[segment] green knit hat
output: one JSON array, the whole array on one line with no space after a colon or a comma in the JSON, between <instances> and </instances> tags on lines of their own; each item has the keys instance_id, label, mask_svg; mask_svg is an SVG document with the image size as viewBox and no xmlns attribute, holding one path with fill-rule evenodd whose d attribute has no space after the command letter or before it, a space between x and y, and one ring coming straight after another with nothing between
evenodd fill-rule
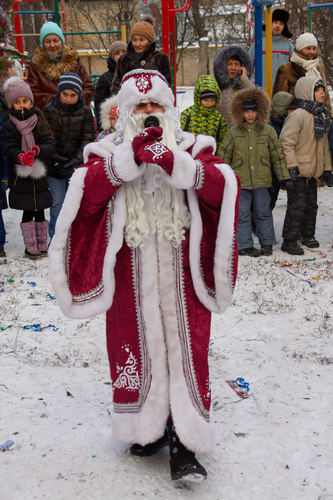
<instances>
[{"instance_id":1,"label":"green knit hat","mask_svg":"<svg viewBox=\"0 0 333 500\"><path fill-rule=\"evenodd\" d=\"M46 22L42 27L40 33L40 43L43 48L45 46L43 45L45 37L51 34L58 36L61 40L64 47L65 41L64 36L60 27L56 23L52 22Z\"/></svg>"}]
</instances>

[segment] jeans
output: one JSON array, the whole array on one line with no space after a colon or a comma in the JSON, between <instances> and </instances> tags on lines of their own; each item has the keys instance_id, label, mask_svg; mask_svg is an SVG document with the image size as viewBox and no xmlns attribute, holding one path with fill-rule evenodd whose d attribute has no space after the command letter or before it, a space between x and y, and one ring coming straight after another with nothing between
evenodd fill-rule
<instances>
[{"instance_id":1,"label":"jeans","mask_svg":"<svg viewBox=\"0 0 333 500\"><path fill-rule=\"evenodd\" d=\"M259 241L261 245L271 245L276 244L273 222L272 212L270 206L271 199L267 187L262 187L250 190L246 189L241 189L241 192L239 206L239 217L237 233L238 250L253 247L252 229L251 218L251 203L253 210L253 215L256 226L256 230Z\"/></svg>"},{"instance_id":2,"label":"jeans","mask_svg":"<svg viewBox=\"0 0 333 500\"><path fill-rule=\"evenodd\" d=\"M49 186L52 197L52 205L50 209L49 235L52 240L55 233L55 228L56 222L64 201L68 187L69 183L69 179L59 179L51 176L48 178L49 182Z\"/></svg>"}]
</instances>

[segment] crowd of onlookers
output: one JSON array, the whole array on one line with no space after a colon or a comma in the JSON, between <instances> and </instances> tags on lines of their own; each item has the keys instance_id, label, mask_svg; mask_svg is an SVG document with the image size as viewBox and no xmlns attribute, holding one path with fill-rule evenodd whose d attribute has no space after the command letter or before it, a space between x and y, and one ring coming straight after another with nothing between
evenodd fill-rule
<instances>
[{"instance_id":1,"label":"crowd of onlookers","mask_svg":"<svg viewBox=\"0 0 333 500\"><path fill-rule=\"evenodd\" d=\"M330 129L332 109L323 66L318 55L318 41L312 33L302 33L293 46L288 26L289 14L284 8L273 9L272 24L272 65L273 91L271 101L265 90L265 81L261 89L254 84L255 62L253 45L249 52L237 45L226 46L217 53L214 63L214 76L201 74L194 88L194 104L181 113L181 128L196 135L201 134L212 136L216 142L216 154L232 167L242 180L237 237L239 255L253 256L271 255L276 242L272 213L281 185L287 192L287 207L283 230L282 250L293 255L303 255L304 247L315 248L320 245L315 236L318 185L333 186L331 154L328 139L333 143L333 133ZM64 200L72 173L83 161L83 150L88 143L100 140L117 129L117 95L124 75L133 70L147 69L159 71L171 86L171 74L168 56L156 48L153 19L146 15L134 25L128 45L121 41L112 42L107 61L107 71L100 77L95 90L91 80L76 51L67 46L61 28L54 22L45 22L40 33L40 44L29 61L27 81L13 70L4 83L0 97L0 177L2 187L0 201L0 259L5 257L5 231L1 210L7 207L7 190L9 207L22 211L21 228L27 257L34 259L47 254L48 242L54 235L56 221ZM263 37L263 74L265 74L266 41ZM260 248L254 246L253 233L258 237ZM46 208L50 208L50 222L45 217ZM95 117L90 103L94 100Z\"/></svg>"}]
</instances>

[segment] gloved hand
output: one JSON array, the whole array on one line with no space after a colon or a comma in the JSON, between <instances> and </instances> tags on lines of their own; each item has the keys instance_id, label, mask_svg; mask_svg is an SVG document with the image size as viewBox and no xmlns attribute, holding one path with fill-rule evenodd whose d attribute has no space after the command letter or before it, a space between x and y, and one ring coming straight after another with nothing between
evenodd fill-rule
<instances>
[{"instance_id":1,"label":"gloved hand","mask_svg":"<svg viewBox=\"0 0 333 500\"><path fill-rule=\"evenodd\" d=\"M157 164L162 168L171 176L173 168L174 160L174 156L171 150L159 142L155 141L150 141L150 142L143 144L140 148L137 154L138 158L140 159L140 163L144 162L149 163Z\"/></svg>"},{"instance_id":2,"label":"gloved hand","mask_svg":"<svg viewBox=\"0 0 333 500\"><path fill-rule=\"evenodd\" d=\"M291 179L293 182L297 181L298 175L299 175L299 171L298 167L293 167L295 168L289 169L289 173L291 177Z\"/></svg>"},{"instance_id":3,"label":"gloved hand","mask_svg":"<svg viewBox=\"0 0 333 500\"><path fill-rule=\"evenodd\" d=\"M281 184L283 184L287 191L288 192L292 191L294 187L293 181L289 179L281 181Z\"/></svg>"},{"instance_id":4,"label":"gloved hand","mask_svg":"<svg viewBox=\"0 0 333 500\"><path fill-rule=\"evenodd\" d=\"M8 177L7 175L3 175L3 177L1 181L1 186L3 191L6 191L8 188Z\"/></svg>"},{"instance_id":5,"label":"gloved hand","mask_svg":"<svg viewBox=\"0 0 333 500\"><path fill-rule=\"evenodd\" d=\"M141 132L135 135L132 142L132 150L133 148L135 162L139 165L145 160L141 160L138 156L138 152L142 145L148 142L155 141L162 141L163 128L155 126L157 127L149 127L145 129Z\"/></svg>"},{"instance_id":6,"label":"gloved hand","mask_svg":"<svg viewBox=\"0 0 333 500\"><path fill-rule=\"evenodd\" d=\"M25 153L20 153L17 158L17 161L22 165L28 166L32 167L32 166L34 162L34 155L32 151L29 151Z\"/></svg>"},{"instance_id":7,"label":"gloved hand","mask_svg":"<svg viewBox=\"0 0 333 500\"><path fill-rule=\"evenodd\" d=\"M322 175L322 180L328 187L332 187L333 185L333 176L332 171L324 171Z\"/></svg>"},{"instance_id":8,"label":"gloved hand","mask_svg":"<svg viewBox=\"0 0 333 500\"><path fill-rule=\"evenodd\" d=\"M40 147L36 145L35 144L32 148L32 151L34 155L34 157L38 156L40 152Z\"/></svg>"},{"instance_id":9,"label":"gloved hand","mask_svg":"<svg viewBox=\"0 0 333 500\"><path fill-rule=\"evenodd\" d=\"M67 163L68 163L69 159L66 157L61 156L59 155L55 155L53 159L54 163L54 166L58 169L56 170L60 170L63 165Z\"/></svg>"},{"instance_id":10,"label":"gloved hand","mask_svg":"<svg viewBox=\"0 0 333 500\"><path fill-rule=\"evenodd\" d=\"M77 166L77 162L76 160L72 160L64 164L60 165L60 168L58 168L59 173L64 176L67 177L71 176Z\"/></svg>"}]
</instances>

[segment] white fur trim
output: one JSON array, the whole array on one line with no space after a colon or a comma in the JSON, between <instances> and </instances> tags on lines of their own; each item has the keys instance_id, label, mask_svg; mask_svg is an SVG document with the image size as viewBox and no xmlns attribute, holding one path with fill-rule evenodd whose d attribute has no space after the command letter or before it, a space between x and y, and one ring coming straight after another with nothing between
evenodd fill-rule
<instances>
[{"instance_id":1,"label":"white fur trim","mask_svg":"<svg viewBox=\"0 0 333 500\"><path fill-rule=\"evenodd\" d=\"M103 130L111 130L110 113L111 109L117 106L117 97L116 95L106 99L100 106L100 111L101 125Z\"/></svg>"},{"instance_id":2,"label":"white fur trim","mask_svg":"<svg viewBox=\"0 0 333 500\"><path fill-rule=\"evenodd\" d=\"M49 278L53 288L60 307L64 314L68 317L76 319L91 317L104 312L109 309L112 303L114 290L114 275L113 271L117 254L123 243L123 230L126 220L126 213L125 192L123 187L120 187L115 196L113 228L105 256L103 270L103 278L104 290L102 294L95 299L87 303L81 304L72 304L72 297L68 284L64 258L64 253L71 225L78 213L83 195L84 183L87 168L83 167L74 171L65 199L63 206L56 223L56 230L49 249Z\"/></svg>"},{"instance_id":3,"label":"white fur trim","mask_svg":"<svg viewBox=\"0 0 333 500\"><path fill-rule=\"evenodd\" d=\"M202 279L200 267L200 248L202 232L202 223L197 196L193 190L188 190L188 198L191 215L190 240L190 259L191 271L194 287L199 300L212 312L217 313L222 313L230 306L232 295L232 278L231 274L234 243L235 207L238 189L236 177L230 166L226 164L216 164L215 167L219 169L225 179L225 183L216 243L214 259L214 274L216 290L216 297L212 297L208 292Z\"/></svg>"},{"instance_id":4,"label":"white fur trim","mask_svg":"<svg viewBox=\"0 0 333 500\"><path fill-rule=\"evenodd\" d=\"M38 179L46 176L47 171L45 166L43 162L39 159L35 159L33 164L32 167L18 164L15 164L15 171L18 176L24 178L31 177L35 179Z\"/></svg>"},{"instance_id":5,"label":"white fur trim","mask_svg":"<svg viewBox=\"0 0 333 500\"><path fill-rule=\"evenodd\" d=\"M182 151L186 151L195 143L196 139L195 135L191 133L187 132L182 132L181 136L181 140L179 144L177 144L178 149Z\"/></svg>"},{"instance_id":6,"label":"white fur trim","mask_svg":"<svg viewBox=\"0 0 333 500\"><path fill-rule=\"evenodd\" d=\"M180 151L176 149L171 149L174 156L174 163L172 173L167 179L170 185L180 189L188 189L194 186L196 175L196 164L194 160L191 155L184 151Z\"/></svg>"},{"instance_id":7,"label":"white fur trim","mask_svg":"<svg viewBox=\"0 0 333 500\"><path fill-rule=\"evenodd\" d=\"M216 148L216 142L214 138L210 136L207 136L200 134L196 136L196 141L193 147L192 154L194 158L200 153L200 151L208 147L213 147L213 153L215 152Z\"/></svg>"},{"instance_id":8,"label":"white fur trim","mask_svg":"<svg viewBox=\"0 0 333 500\"><path fill-rule=\"evenodd\" d=\"M112 164L115 171L117 177L120 179L128 182L133 180L140 176L146 168L147 164L143 163L140 167L137 164L134 159L134 155L131 141L127 141L115 147L113 154L113 159Z\"/></svg>"},{"instance_id":9,"label":"white fur trim","mask_svg":"<svg viewBox=\"0 0 333 500\"><path fill-rule=\"evenodd\" d=\"M86 163L88 160L89 154L93 153L103 158L105 158L111 155L113 151L116 146L113 141L116 133L113 133L108 135L98 142L93 142L86 145L83 152L84 162Z\"/></svg>"}]
</instances>

